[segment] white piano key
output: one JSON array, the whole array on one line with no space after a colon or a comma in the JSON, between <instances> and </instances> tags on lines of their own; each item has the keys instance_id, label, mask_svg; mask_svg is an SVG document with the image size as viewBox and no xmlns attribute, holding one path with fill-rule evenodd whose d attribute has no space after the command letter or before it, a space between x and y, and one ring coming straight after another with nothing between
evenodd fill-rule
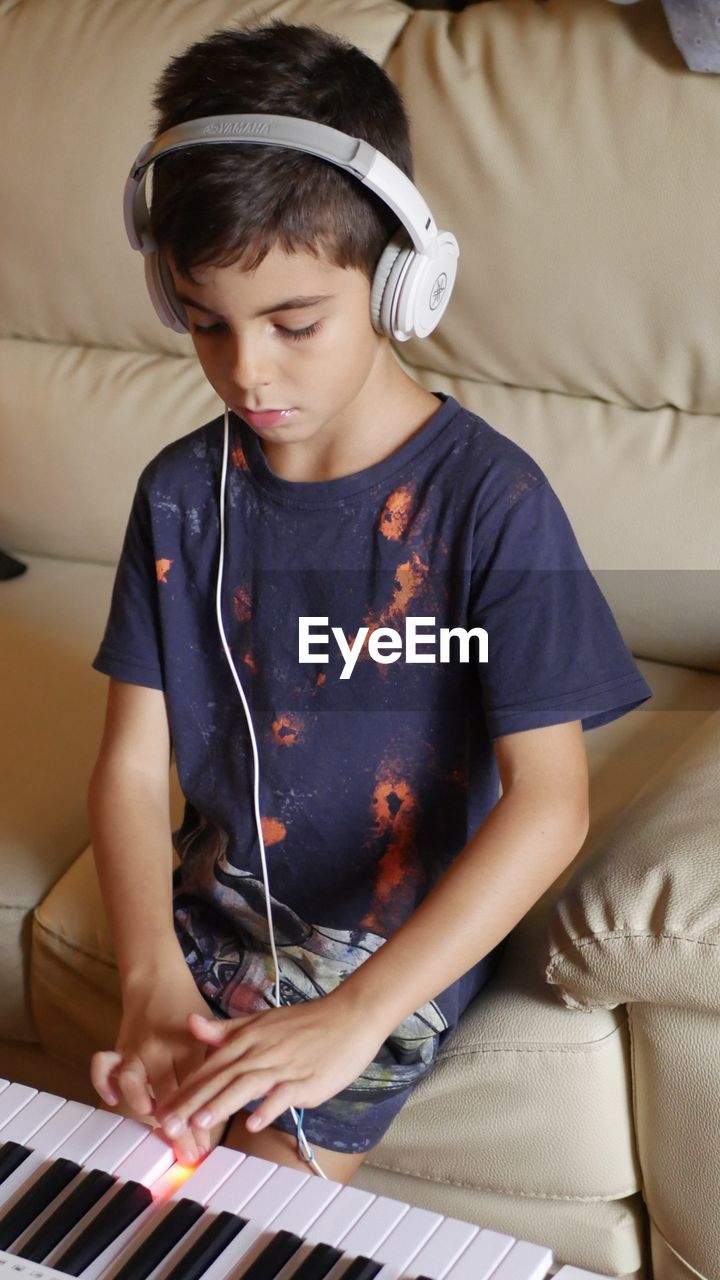
<instances>
[{"instance_id":1,"label":"white piano key","mask_svg":"<svg viewBox=\"0 0 720 1280\"><path fill-rule=\"evenodd\" d=\"M87 1161L87 1168L114 1173L148 1135L148 1127L136 1121L121 1118L118 1126L114 1127L92 1152Z\"/></svg>"},{"instance_id":2,"label":"white piano key","mask_svg":"<svg viewBox=\"0 0 720 1280\"><path fill-rule=\"evenodd\" d=\"M48 1103L48 1118L27 1142L35 1150L47 1155L57 1155L58 1151L91 1113L91 1107L72 1101L61 1102L61 1106L51 1111Z\"/></svg>"},{"instance_id":3,"label":"white piano key","mask_svg":"<svg viewBox=\"0 0 720 1280\"><path fill-rule=\"evenodd\" d=\"M5 1079L0 1079L0 1094L10 1085L10 1081Z\"/></svg>"},{"instance_id":4,"label":"white piano key","mask_svg":"<svg viewBox=\"0 0 720 1280\"><path fill-rule=\"evenodd\" d=\"M175 1187L172 1193L172 1200L188 1198L206 1205L242 1162L244 1158L243 1153L219 1146L214 1148L192 1172L188 1178ZM158 1187L158 1194L162 1194L161 1181Z\"/></svg>"},{"instance_id":5,"label":"white piano key","mask_svg":"<svg viewBox=\"0 0 720 1280\"><path fill-rule=\"evenodd\" d=\"M37 1090L20 1084L12 1083L0 1096L0 1140L4 1141L4 1128L9 1121L37 1095Z\"/></svg>"},{"instance_id":6,"label":"white piano key","mask_svg":"<svg viewBox=\"0 0 720 1280\"><path fill-rule=\"evenodd\" d=\"M451 1218L444 1218L439 1228L423 1246L419 1253L412 1259L411 1263L402 1274L404 1280L416 1280L416 1277L425 1275L437 1280L444 1280L452 1265L460 1256L481 1229L475 1225Z\"/></svg>"},{"instance_id":7,"label":"white piano key","mask_svg":"<svg viewBox=\"0 0 720 1280\"><path fill-rule=\"evenodd\" d=\"M305 1236L312 1224L342 1190L342 1184L315 1176L311 1176L289 1203L283 1214L283 1229Z\"/></svg>"},{"instance_id":8,"label":"white piano key","mask_svg":"<svg viewBox=\"0 0 720 1280\"><path fill-rule=\"evenodd\" d=\"M115 1173L119 1180L123 1182L134 1180L140 1182L149 1187L159 1179L175 1162L173 1148L156 1132L143 1125L145 1134L140 1142L116 1168Z\"/></svg>"},{"instance_id":9,"label":"white piano key","mask_svg":"<svg viewBox=\"0 0 720 1280\"><path fill-rule=\"evenodd\" d=\"M248 1219L248 1224L206 1271L203 1280L223 1280L230 1275L238 1280L270 1241L272 1231L283 1229L283 1224L279 1219L286 1205L307 1181L309 1174L280 1166L255 1194L246 1203L239 1212L242 1217ZM217 1209L214 1200L212 1208Z\"/></svg>"},{"instance_id":10,"label":"white piano key","mask_svg":"<svg viewBox=\"0 0 720 1280\"><path fill-rule=\"evenodd\" d=\"M84 1168L96 1168L88 1163L91 1156L105 1139L122 1123L122 1117L104 1111L88 1108L89 1113L63 1146L63 1156L81 1163Z\"/></svg>"},{"instance_id":11,"label":"white piano key","mask_svg":"<svg viewBox=\"0 0 720 1280\"><path fill-rule=\"evenodd\" d=\"M442 1221L442 1215L420 1208L411 1208L373 1255L373 1259L384 1264L376 1280L399 1280L405 1268L413 1259L425 1243L439 1227Z\"/></svg>"},{"instance_id":12,"label":"white piano key","mask_svg":"<svg viewBox=\"0 0 720 1280\"><path fill-rule=\"evenodd\" d=\"M380 1246L392 1230L410 1209L408 1204L382 1196L377 1196L353 1227L343 1235L337 1243L339 1248L351 1258L358 1256L375 1257ZM328 1280L335 1275L337 1270L342 1264L338 1263L329 1274Z\"/></svg>"},{"instance_id":13,"label":"white piano key","mask_svg":"<svg viewBox=\"0 0 720 1280\"><path fill-rule=\"evenodd\" d=\"M3 1142L12 1141L35 1146L31 1139L53 1114L63 1106L63 1099L55 1095L44 1093L35 1093L4 1125L0 1133L0 1138Z\"/></svg>"},{"instance_id":14,"label":"white piano key","mask_svg":"<svg viewBox=\"0 0 720 1280\"><path fill-rule=\"evenodd\" d=\"M214 1212L228 1211L246 1216L242 1209L247 1203L279 1167L273 1162L265 1161L248 1155L242 1163L212 1198L211 1205Z\"/></svg>"},{"instance_id":15,"label":"white piano key","mask_svg":"<svg viewBox=\"0 0 720 1280\"><path fill-rule=\"evenodd\" d=\"M481 1230L447 1273L447 1280L488 1280L495 1277L496 1269L516 1242L514 1238L491 1230Z\"/></svg>"},{"instance_id":16,"label":"white piano key","mask_svg":"<svg viewBox=\"0 0 720 1280\"><path fill-rule=\"evenodd\" d=\"M343 1186L340 1192L312 1224L306 1233L306 1239L309 1244L324 1243L338 1247L341 1240L370 1207L376 1198L372 1193L350 1186Z\"/></svg>"},{"instance_id":17,"label":"white piano key","mask_svg":"<svg viewBox=\"0 0 720 1280\"><path fill-rule=\"evenodd\" d=\"M545 1280L553 1261L553 1255L550 1249L529 1242L517 1241L503 1260L492 1274L492 1280Z\"/></svg>"}]
</instances>

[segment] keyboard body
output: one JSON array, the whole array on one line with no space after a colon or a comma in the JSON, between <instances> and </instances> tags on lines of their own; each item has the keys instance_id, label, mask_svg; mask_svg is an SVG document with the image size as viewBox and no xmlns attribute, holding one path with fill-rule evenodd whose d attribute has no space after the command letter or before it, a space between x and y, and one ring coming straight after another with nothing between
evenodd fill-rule
<instances>
[{"instance_id":1,"label":"keyboard body","mask_svg":"<svg viewBox=\"0 0 720 1280\"><path fill-rule=\"evenodd\" d=\"M0 1079L0 1280L65 1280L70 1274L88 1280L546 1280L610 1280L568 1264L555 1271L551 1249L385 1197L217 1146L194 1170L177 1165L166 1141L142 1123Z\"/></svg>"}]
</instances>

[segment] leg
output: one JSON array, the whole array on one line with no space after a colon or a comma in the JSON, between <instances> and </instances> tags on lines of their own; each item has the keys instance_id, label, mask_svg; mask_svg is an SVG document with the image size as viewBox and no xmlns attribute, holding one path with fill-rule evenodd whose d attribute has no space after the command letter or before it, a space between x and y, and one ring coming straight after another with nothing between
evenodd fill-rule
<instances>
[{"instance_id":1,"label":"leg","mask_svg":"<svg viewBox=\"0 0 720 1280\"><path fill-rule=\"evenodd\" d=\"M295 1136L271 1126L255 1135L246 1129L247 1112L241 1111L232 1120L222 1141L225 1146L305 1172L315 1173L311 1167L298 1156ZM352 1154L340 1153L310 1144L318 1164L329 1179L347 1184L368 1153Z\"/></svg>"}]
</instances>

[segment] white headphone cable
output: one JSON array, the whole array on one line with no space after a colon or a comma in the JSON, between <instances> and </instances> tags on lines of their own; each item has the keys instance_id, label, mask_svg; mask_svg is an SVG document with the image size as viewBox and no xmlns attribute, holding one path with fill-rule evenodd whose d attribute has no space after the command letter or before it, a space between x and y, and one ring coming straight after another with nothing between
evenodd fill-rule
<instances>
[{"instance_id":1,"label":"white headphone cable","mask_svg":"<svg viewBox=\"0 0 720 1280\"><path fill-rule=\"evenodd\" d=\"M259 805L259 762L257 744L251 717L245 694L230 651L222 619L221 594L225 547L225 496L229 449L229 412L226 404L224 410L224 435L219 507L220 519L220 541L216 595L216 614L222 645L244 708L252 744L254 768L254 786L253 790L255 818L259 842L270 944L275 974L275 983L272 996L275 1007L281 1007L279 966L275 944L266 856ZM289 1107L296 1126L298 1145L302 1157L321 1177L327 1178L316 1160L302 1130L302 1110L299 1115L294 1107Z\"/></svg>"}]
</instances>

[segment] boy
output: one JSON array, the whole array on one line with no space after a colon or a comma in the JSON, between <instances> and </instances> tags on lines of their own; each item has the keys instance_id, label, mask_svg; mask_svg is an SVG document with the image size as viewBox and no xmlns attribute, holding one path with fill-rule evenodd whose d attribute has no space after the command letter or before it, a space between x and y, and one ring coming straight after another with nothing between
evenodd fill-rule
<instances>
[{"instance_id":1,"label":"boy","mask_svg":"<svg viewBox=\"0 0 720 1280\"><path fill-rule=\"evenodd\" d=\"M107 725L89 793L94 850L117 951L124 1015L115 1050L95 1055L92 1079L104 1101L155 1114L181 1159L194 1159L232 1122L222 1141L279 1162L302 1167L308 1153L292 1108L306 1109L302 1130L323 1173L346 1182L429 1068L469 1002L487 981L503 939L578 852L587 831L587 773L581 730L615 718L650 696L575 543L558 500L529 456L450 398L432 395L400 369L376 313L370 282L399 218L356 179L318 156L258 145L197 146L163 157L154 168L152 234L186 315L202 370L225 404L230 461L220 502L228 533L223 558L218 500L221 488L222 418L168 446L141 476L122 553L108 626L95 666L111 677ZM362 138L410 175L407 121L397 91L368 57L315 29L277 25L219 33L189 49L167 68L158 87L158 134L186 120L252 111L312 120ZM171 884L168 762L172 749L186 801L185 820L173 839L181 864ZM433 662L426 626L470 629L472 652ZM258 741L259 787L242 702L246 690ZM229 668L212 611L218 573ZM399 653L393 635L400 624L411 637Z\"/></svg>"}]
</instances>

